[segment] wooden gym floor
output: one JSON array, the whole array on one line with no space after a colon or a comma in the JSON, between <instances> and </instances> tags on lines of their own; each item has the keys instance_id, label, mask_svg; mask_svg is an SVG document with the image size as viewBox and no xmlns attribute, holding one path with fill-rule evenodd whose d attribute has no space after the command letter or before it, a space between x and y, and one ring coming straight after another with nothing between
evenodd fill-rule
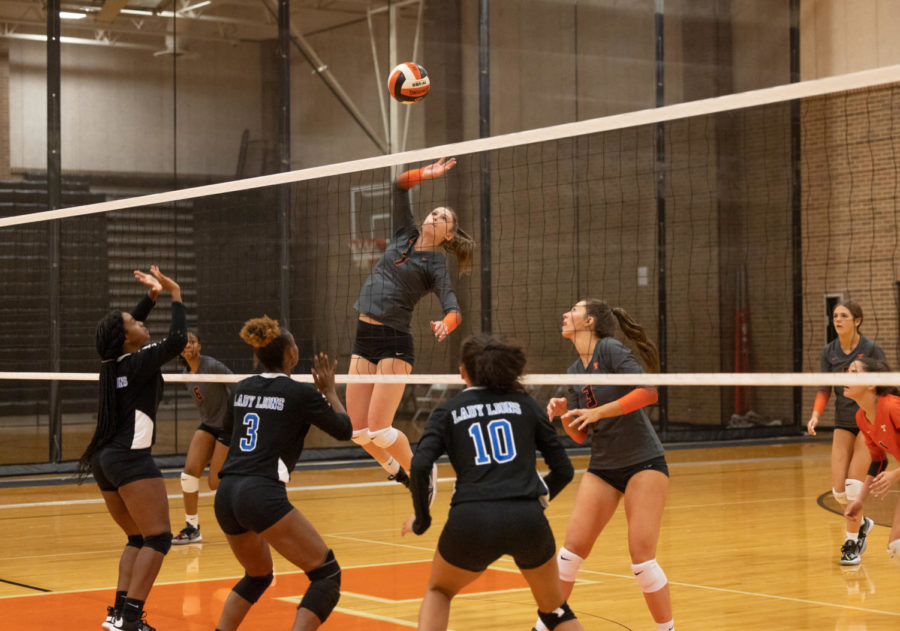
<instances>
[{"instance_id":1,"label":"wooden gym floor","mask_svg":"<svg viewBox=\"0 0 900 631\"><path fill-rule=\"evenodd\" d=\"M837 563L845 527L826 492L829 488L829 443L818 442L670 450L671 489L657 557L670 579L677 630L795 630L876 631L900 628L900 567L891 564L885 553L889 522L897 492L886 502L872 502L867 511L877 522L860 566L848 570ZM0 480L0 629L99 629L115 587L117 559L125 540L104 509L97 487L45 479L32 486L13 486L22 480ZM445 520L452 487L452 468L442 463L433 527L423 537L399 536L400 525L412 508L408 493L372 467L296 471L288 497L318 528L344 568L342 597L337 610L322 628L334 631L395 631L414 628L436 541ZM146 606L149 623L162 631L213 630L227 592L242 573L213 517L211 492L201 494L200 516L203 544L172 547ZM621 507L584 564L570 602L587 630L655 630L630 571L624 517ZM510 559L502 559L453 603L449 628L456 630L528 631L536 618L532 597ZM306 584L305 577L276 555L276 581L247 617L242 629L288 629ZM586 456L575 457L576 479L547 510L560 545ZM181 529L183 518L179 481L167 478L173 531Z\"/></svg>"}]
</instances>

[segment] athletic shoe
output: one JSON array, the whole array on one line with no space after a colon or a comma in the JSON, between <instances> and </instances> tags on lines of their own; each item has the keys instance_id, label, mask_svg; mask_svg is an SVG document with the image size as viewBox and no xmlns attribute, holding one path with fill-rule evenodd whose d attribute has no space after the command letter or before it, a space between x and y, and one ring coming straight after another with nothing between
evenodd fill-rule
<instances>
[{"instance_id":1,"label":"athletic shoe","mask_svg":"<svg viewBox=\"0 0 900 631\"><path fill-rule=\"evenodd\" d=\"M438 472L437 464L435 463L433 466L428 482L428 496L429 508L433 505L436 495L437 472Z\"/></svg>"},{"instance_id":2,"label":"athletic shoe","mask_svg":"<svg viewBox=\"0 0 900 631\"><path fill-rule=\"evenodd\" d=\"M195 527L186 522L186 526L172 540L172 545L182 545L194 543L200 543L202 540L202 536L199 527Z\"/></svg>"},{"instance_id":3,"label":"athletic shoe","mask_svg":"<svg viewBox=\"0 0 900 631\"><path fill-rule=\"evenodd\" d=\"M868 533L874 525L874 520L864 516L858 532L858 552L860 555L866 550L867 544L866 542Z\"/></svg>"},{"instance_id":4,"label":"athletic shoe","mask_svg":"<svg viewBox=\"0 0 900 631\"><path fill-rule=\"evenodd\" d=\"M408 475L402 467L398 469L397 473L388 476L388 479L395 481L401 484L407 488L409 488L409 483L410 483Z\"/></svg>"},{"instance_id":5,"label":"athletic shoe","mask_svg":"<svg viewBox=\"0 0 900 631\"><path fill-rule=\"evenodd\" d=\"M116 619L115 626L113 627L114 631L156 631L156 629L150 626L146 621L146 612L141 612L141 618L131 623L125 622L124 618L120 617Z\"/></svg>"},{"instance_id":6,"label":"athletic shoe","mask_svg":"<svg viewBox=\"0 0 900 631\"><path fill-rule=\"evenodd\" d=\"M105 620L101 625L101 626L109 631L113 631L116 620L116 610L112 607L107 607L107 616Z\"/></svg>"},{"instance_id":7,"label":"athletic shoe","mask_svg":"<svg viewBox=\"0 0 900 631\"><path fill-rule=\"evenodd\" d=\"M858 543L850 539L847 539L841 549L841 554L840 565L858 565L860 562L860 551L858 545Z\"/></svg>"}]
</instances>

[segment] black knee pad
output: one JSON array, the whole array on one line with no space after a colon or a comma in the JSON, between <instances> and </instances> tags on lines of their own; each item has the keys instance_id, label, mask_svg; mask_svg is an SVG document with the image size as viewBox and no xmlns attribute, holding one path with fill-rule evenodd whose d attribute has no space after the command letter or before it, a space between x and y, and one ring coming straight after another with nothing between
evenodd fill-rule
<instances>
[{"instance_id":1,"label":"black knee pad","mask_svg":"<svg viewBox=\"0 0 900 631\"><path fill-rule=\"evenodd\" d=\"M566 602L565 602L553 612L545 613L538 610L538 615L540 619L547 628L552 631L557 626L562 623L577 618Z\"/></svg>"},{"instance_id":2,"label":"black knee pad","mask_svg":"<svg viewBox=\"0 0 900 631\"><path fill-rule=\"evenodd\" d=\"M334 556L333 551L329 549L324 562L318 568L306 573L311 582L298 607L305 608L311 611L323 622L325 621L339 601L340 595L341 569Z\"/></svg>"},{"instance_id":3,"label":"black knee pad","mask_svg":"<svg viewBox=\"0 0 900 631\"><path fill-rule=\"evenodd\" d=\"M261 596L273 581L274 577L273 573L263 576L250 576L245 573L244 577L233 587L233 591L252 604L257 602Z\"/></svg>"},{"instance_id":4,"label":"black knee pad","mask_svg":"<svg viewBox=\"0 0 900 631\"><path fill-rule=\"evenodd\" d=\"M144 545L144 541L143 537L139 534L135 535L128 535L128 541L126 546L134 547L140 549Z\"/></svg>"},{"instance_id":5,"label":"black knee pad","mask_svg":"<svg viewBox=\"0 0 900 631\"><path fill-rule=\"evenodd\" d=\"M143 546L148 547L161 553L164 555L167 554L172 544L173 534L169 532L159 534L150 536L143 539Z\"/></svg>"}]
</instances>

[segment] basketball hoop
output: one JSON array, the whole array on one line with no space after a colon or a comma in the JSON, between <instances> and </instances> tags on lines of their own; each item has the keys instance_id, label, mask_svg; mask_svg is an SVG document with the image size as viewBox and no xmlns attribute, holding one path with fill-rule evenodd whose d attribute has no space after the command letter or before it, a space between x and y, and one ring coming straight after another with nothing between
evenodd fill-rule
<instances>
[{"instance_id":1,"label":"basketball hoop","mask_svg":"<svg viewBox=\"0 0 900 631\"><path fill-rule=\"evenodd\" d=\"M359 238L350 240L351 258L355 266L361 270L368 271L381 257L386 247L386 240L382 238L381 239L365 238Z\"/></svg>"}]
</instances>

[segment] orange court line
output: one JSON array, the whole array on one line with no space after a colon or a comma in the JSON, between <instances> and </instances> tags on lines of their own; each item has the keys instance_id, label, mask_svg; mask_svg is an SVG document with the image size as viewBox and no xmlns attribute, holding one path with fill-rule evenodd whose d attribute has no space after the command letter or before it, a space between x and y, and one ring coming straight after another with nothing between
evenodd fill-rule
<instances>
[{"instance_id":1,"label":"orange court line","mask_svg":"<svg viewBox=\"0 0 900 631\"><path fill-rule=\"evenodd\" d=\"M0 619L7 622L16 621L16 628L39 631L63 628L98 629L114 596L113 590L92 590L58 593L49 593L0 599ZM226 597L237 580L230 578L154 585L146 606L148 624L163 631L208 631L215 627ZM431 562L418 562L344 569L342 573L342 590L385 600L407 601L421 598L424 593L430 571ZM247 629L287 628L295 615L296 605L283 599L298 600L305 592L308 582L302 571L278 574L274 582L250 612L241 626ZM321 628L346 631L408 631L409 627L361 615L355 616L343 598L337 609ZM464 589L462 593L487 592L528 587L519 573L488 569L479 579ZM415 624L416 611L408 622Z\"/></svg>"}]
</instances>

